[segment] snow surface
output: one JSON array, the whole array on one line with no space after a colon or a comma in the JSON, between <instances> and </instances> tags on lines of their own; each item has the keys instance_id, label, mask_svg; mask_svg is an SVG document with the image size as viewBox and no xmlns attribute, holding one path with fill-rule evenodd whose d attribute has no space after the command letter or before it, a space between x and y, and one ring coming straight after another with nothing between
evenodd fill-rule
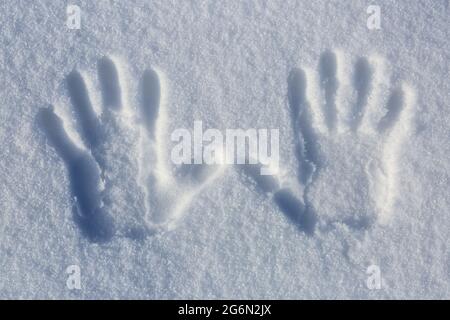
<instances>
[{"instance_id":1,"label":"snow surface","mask_svg":"<svg viewBox=\"0 0 450 320\"><path fill-rule=\"evenodd\" d=\"M0 176L0 298L422 298L450 298L450 187L449 38L449 1L167 1L22 1L0 2L1 41ZM168 133L177 128L192 129L195 119L210 128L280 128L281 175L262 179L236 167L214 168L198 181L189 172L181 178L166 168L171 144ZM102 105L122 100L122 111L104 119L105 135L86 135L101 139L102 148L94 149L83 136L83 116L76 113L76 97L83 97L78 81L85 82L96 115L102 113ZM77 4L82 10L80 31L66 28L66 5ZM139 105L157 103L144 94L161 90L160 114L156 125L153 113L139 113ZM95 210L103 200L106 219L80 221L76 205ZM68 265L80 265L82 290L69 290L66 285ZM381 30L368 30L366 7L374 4L381 7ZM369 265L380 267L383 282L381 290L371 290L366 286ZM329 111L322 120L316 111L323 99ZM142 76L147 75L149 89L140 97ZM300 105L310 107L310 117L299 111ZM83 161L89 164L77 170L70 166ZM363 111L354 113L348 106L353 104ZM119 74L120 88L112 81ZM147 215L159 207L157 216ZM92 192L82 194L87 185Z\"/></svg>"}]
</instances>

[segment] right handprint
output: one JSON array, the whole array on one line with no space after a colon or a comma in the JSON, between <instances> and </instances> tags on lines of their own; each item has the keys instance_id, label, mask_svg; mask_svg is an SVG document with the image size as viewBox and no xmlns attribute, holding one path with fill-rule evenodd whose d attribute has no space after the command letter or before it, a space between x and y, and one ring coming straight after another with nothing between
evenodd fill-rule
<instances>
[{"instance_id":1,"label":"right handprint","mask_svg":"<svg viewBox=\"0 0 450 320\"><path fill-rule=\"evenodd\" d=\"M397 174L401 144L408 138L415 92L405 84L393 84L388 71L380 57L360 58L353 62L346 59L338 52L326 51L321 55L318 65L318 72L297 68L291 71L288 78L288 101L296 149L295 154L299 164L298 175L301 191L295 193L287 176L257 177L248 170L244 171L272 198L279 209L305 233L312 234L318 225L329 226L336 224L344 224L356 229L367 229L376 222L382 224L386 223L392 214L397 193ZM276 186L269 189L265 186Z\"/></svg>"},{"instance_id":2,"label":"right handprint","mask_svg":"<svg viewBox=\"0 0 450 320\"><path fill-rule=\"evenodd\" d=\"M323 219L327 223L343 223L356 228L367 228L375 222L386 223L391 215L396 194L396 177L398 165L399 148L408 136L411 112L414 96L413 91L403 83L392 87L382 60L378 58L360 58L356 60L352 69L339 53L327 51L321 55L318 68L318 76L307 70L295 69L291 71L288 81L288 90L289 104L297 149L296 154L299 164L299 179L304 188L303 200L305 205L314 209L318 221Z\"/></svg>"}]
</instances>

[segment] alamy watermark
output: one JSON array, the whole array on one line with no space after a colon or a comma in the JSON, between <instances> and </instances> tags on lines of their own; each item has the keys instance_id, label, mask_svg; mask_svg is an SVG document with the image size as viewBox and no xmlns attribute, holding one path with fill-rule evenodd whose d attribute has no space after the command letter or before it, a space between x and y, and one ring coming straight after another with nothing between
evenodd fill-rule
<instances>
[{"instance_id":1,"label":"alamy watermark","mask_svg":"<svg viewBox=\"0 0 450 320\"><path fill-rule=\"evenodd\" d=\"M66 268L66 272L68 275L66 282L66 285L69 290L80 290L81 288L81 270L79 266L77 265L71 265Z\"/></svg>"},{"instance_id":2,"label":"alamy watermark","mask_svg":"<svg viewBox=\"0 0 450 320\"><path fill-rule=\"evenodd\" d=\"M69 29L73 29L77 30L81 28L81 10L79 6L75 5L68 5L66 9L66 25Z\"/></svg>"},{"instance_id":3,"label":"alamy watermark","mask_svg":"<svg viewBox=\"0 0 450 320\"><path fill-rule=\"evenodd\" d=\"M381 270L379 266L377 265L371 265L367 268L366 272L368 275L366 282L367 288L371 290L379 290L382 288L383 280L382 282Z\"/></svg>"},{"instance_id":4,"label":"alamy watermark","mask_svg":"<svg viewBox=\"0 0 450 320\"><path fill-rule=\"evenodd\" d=\"M260 171L260 175L272 175L278 173L279 165L279 130L277 129L226 129L224 133L217 129L210 128L204 131L202 121L194 121L194 127L192 133L188 129L180 128L173 131L171 135L171 141L177 143L173 148L171 152L171 159L174 164L206 164L210 165L217 164L257 164L261 166Z\"/></svg>"},{"instance_id":5,"label":"alamy watermark","mask_svg":"<svg viewBox=\"0 0 450 320\"><path fill-rule=\"evenodd\" d=\"M367 28L370 30L377 30L381 29L381 11L380 6L376 5L371 5L369 6L368 6L366 11L369 16L368 15L367 22Z\"/></svg>"}]
</instances>

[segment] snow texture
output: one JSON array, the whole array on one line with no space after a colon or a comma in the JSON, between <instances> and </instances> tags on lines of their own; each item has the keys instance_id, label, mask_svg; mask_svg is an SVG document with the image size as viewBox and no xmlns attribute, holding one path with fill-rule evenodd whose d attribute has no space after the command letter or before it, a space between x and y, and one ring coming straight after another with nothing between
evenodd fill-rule
<instances>
[{"instance_id":1,"label":"snow texture","mask_svg":"<svg viewBox=\"0 0 450 320\"><path fill-rule=\"evenodd\" d=\"M5 1L0 4L1 43L0 142L2 149L0 163L0 298L50 298L83 299L131 298L148 299L232 298L309 299L450 298L450 159L449 16L449 1L280 1L276 0L188 1ZM280 129L280 169L277 175L260 176L261 165L172 165L170 132L180 127L192 130L194 122L201 120L205 128L257 128ZM66 26L66 7L71 4L81 7L81 29L73 30ZM368 5L380 6L381 30L367 27ZM81 290L67 288L68 266L80 266ZM372 289L367 284L373 264L381 270L381 289Z\"/></svg>"}]
</instances>

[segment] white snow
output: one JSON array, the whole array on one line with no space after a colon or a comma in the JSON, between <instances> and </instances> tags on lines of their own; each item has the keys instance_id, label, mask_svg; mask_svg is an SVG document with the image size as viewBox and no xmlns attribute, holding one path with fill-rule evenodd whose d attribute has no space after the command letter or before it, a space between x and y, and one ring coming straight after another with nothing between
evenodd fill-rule
<instances>
[{"instance_id":1,"label":"white snow","mask_svg":"<svg viewBox=\"0 0 450 320\"><path fill-rule=\"evenodd\" d=\"M4 1L0 3L1 65L0 116L0 298L144 298L148 299L199 298L361 298L450 298L450 170L449 1L289 1L283 0L177 1L58 1ZM195 121L202 121L205 128L280 129L280 175L269 177L254 176L255 168L230 165L179 174L170 163L170 132L178 128L192 128ZM70 30L66 24L66 8L70 3L81 7L81 30ZM378 5L381 10L381 30L367 29L367 6ZM94 112L81 115L74 97L83 97L80 82L85 84ZM66 284L70 264L81 267L81 289L70 290ZM368 289L368 267L378 265L382 279L381 290ZM141 112L142 107L155 105L148 93L161 92L159 114ZM99 132L85 135L83 127L89 117L101 119ZM82 205L101 214L83 223L77 215ZM70 165L87 163L70 171ZM160 82L159 92L152 75ZM364 108L359 114L352 106ZM71 187L79 181L81 189Z\"/></svg>"}]
</instances>

